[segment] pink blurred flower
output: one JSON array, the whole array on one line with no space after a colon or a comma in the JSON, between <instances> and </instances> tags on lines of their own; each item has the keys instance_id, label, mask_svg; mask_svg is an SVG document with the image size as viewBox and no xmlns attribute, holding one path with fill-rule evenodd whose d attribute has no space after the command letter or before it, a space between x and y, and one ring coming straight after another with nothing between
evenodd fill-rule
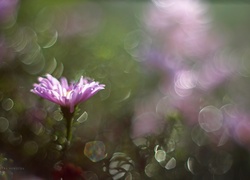
<instances>
[{"instance_id":1,"label":"pink blurred flower","mask_svg":"<svg viewBox=\"0 0 250 180\"><path fill-rule=\"evenodd\" d=\"M18 0L0 0L0 22L7 22L13 19L14 19L17 9L18 4Z\"/></svg>"},{"instance_id":2,"label":"pink blurred flower","mask_svg":"<svg viewBox=\"0 0 250 180\"><path fill-rule=\"evenodd\" d=\"M225 127L227 127L230 133L229 135L240 144L250 149L250 114L244 110L239 105L235 104L226 104L228 105L224 105L221 109L222 110L225 122Z\"/></svg>"},{"instance_id":3,"label":"pink blurred flower","mask_svg":"<svg viewBox=\"0 0 250 180\"><path fill-rule=\"evenodd\" d=\"M75 112L74 111L75 106L84 101L85 101L94 95L99 91L103 89L104 89L105 85L101 84L99 84L99 82L92 81L87 78L85 78L81 77L78 83L74 83L72 82L69 86L67 79L63 77L62 77L60 81L48 74L47 73L46 78L40 77L38 78L39 84L33 84L34 88L30 91L42 97L43 98L55 103L63 107L67 107L69 108L71 113Z\"/></svg>"},{"instance_id":4,"label":"pink blurred flower","mask_svg":"<svg viewBox=\"0 0 250 180\"><path fill-rule=\"evenodd\" d=\"M147 136L160 134L163 130L166 124L163 117L162 116L161 112L157 112L159 111L157 107L158 101L162 98L160 93L156 92L154 92L146 98L142 99L143 100L138 100L135 105L135 112L134 116L132 120L131 133L131 137L134 138L138 138ZM164 113L167 113L166 110L164 110Z\"/></svg>"},{"instance_id":5,"label":"pink blurred flower","mask_svg":"<svg viewBox=\"0 0 250 180\"><path fill-rule=\"evenodd\" d=\"M175 56L187 57L193 57L198 58L202 60L204 56L208 55L216 49L221 44L218 44L218 37L216 40L210 33L210 23L209 16L207 16L207 7L201 1L197 0L177 0L173 1L169 0L154 0L155 6L150 7L150 8L145 16L145 20L144 21L148 30L162 42L164 43L164 47L167 52Z\"/></svg>"}]
</instances>

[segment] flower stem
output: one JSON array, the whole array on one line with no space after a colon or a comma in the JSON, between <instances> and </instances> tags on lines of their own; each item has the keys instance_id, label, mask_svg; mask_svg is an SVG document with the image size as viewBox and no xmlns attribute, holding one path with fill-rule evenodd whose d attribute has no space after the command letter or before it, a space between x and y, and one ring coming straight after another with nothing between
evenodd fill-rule
<instances>
[{"instance_id":1,"label":"flower stem","mask_svg":"<svg viewBox=\"0 0 250 180\"><path fill-rule=\"evenodd\" d=\"M65 149L68 149L70 145L72 138L72 129L73 119L74 113L75 112L71 113L69 108L67 107L65 107L61 106L61 110L64 117L66 121L66 137L67 141L65 145Z\"/></svg>"},{"instance_id":2,"label":"flower stem","mask_svg":"<svg viewBox=\"0 0 250 180\"><path fill-rule=\"evenodd\" d=\"M72 126L73 118L69 119L66 119L66 132L67 130L66 135L67 143L66 141L67 144L66 145L67 147L70 146L71 141L72 137Z\"/></svg>"}]
</instances>

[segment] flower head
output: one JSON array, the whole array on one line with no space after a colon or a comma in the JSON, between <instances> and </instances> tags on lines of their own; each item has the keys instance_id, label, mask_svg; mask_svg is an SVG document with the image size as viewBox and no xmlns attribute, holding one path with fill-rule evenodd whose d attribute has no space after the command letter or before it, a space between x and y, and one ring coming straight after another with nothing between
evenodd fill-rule
<instances>
[{"instance_id":1,"label":"flower head","mask_svg":"<svg viewBox=\"0 0 250 180\"><path fill-rule=\"evenodd\" d=\"M62 77L60 81L59 81L51 75L47 73L46 77L40 77L38 78L39 84L34 83L36 84L32 85L35 87L30 91L42 97L43 98L55 103L63 107L67 107L69 108L71 113L75 112L74 111L75 106L84 101L85 101L94 95L99 91L103 89L104 89L105 85L98 82L93 81L87 78L81 77L79 81L80 82L75 83L73 82L69 84L66 78Z\"/></svg>"}]
</instances>

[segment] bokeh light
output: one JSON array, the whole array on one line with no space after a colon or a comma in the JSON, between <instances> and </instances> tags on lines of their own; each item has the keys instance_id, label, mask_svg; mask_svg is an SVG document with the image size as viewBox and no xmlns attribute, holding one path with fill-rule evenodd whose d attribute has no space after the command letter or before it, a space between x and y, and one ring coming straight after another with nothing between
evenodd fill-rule
<instances>
[{"instance_id":1,"label":"bokeh light","mask_svg":"<svg viewBox=\"0 0 250 180\"><path fill-rule=\"evenodd\" d=\"M93 142L89 142L85 144L84 153L84 155L88 157L91 161L96 162L97 162L104 159L106 156L105 146L103 142L101 141L91 141Z\"/></svg>"}]
</instances>

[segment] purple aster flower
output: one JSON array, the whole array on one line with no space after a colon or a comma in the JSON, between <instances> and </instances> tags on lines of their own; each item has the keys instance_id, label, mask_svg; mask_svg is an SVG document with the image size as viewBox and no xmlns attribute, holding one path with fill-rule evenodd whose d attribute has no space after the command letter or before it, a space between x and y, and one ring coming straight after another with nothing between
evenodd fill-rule
<instances>
[{"instance_id":1,"label":"purple aster flower","mask_svg":"<svg viewBox=\"0 0 250 180\"><path fill-rule=\"evenodd\" d=\"M44 79L44 77L40 77L38 78L39 84L33 84L34 88L30 91L48 100L60 105L62 107L70 108L69 109L71 114L72 113L74 112L74 108L81 102L85 101L94 95L99 91L103 89L104 89L105 85L98 82L93 81L88 78L81 77L79 81L80 82L74 83L73 82L69 84L66 78L62 77L60 81L59 81L55 78L49 74L48 73Z\"/></svg>"}]
</instances>

